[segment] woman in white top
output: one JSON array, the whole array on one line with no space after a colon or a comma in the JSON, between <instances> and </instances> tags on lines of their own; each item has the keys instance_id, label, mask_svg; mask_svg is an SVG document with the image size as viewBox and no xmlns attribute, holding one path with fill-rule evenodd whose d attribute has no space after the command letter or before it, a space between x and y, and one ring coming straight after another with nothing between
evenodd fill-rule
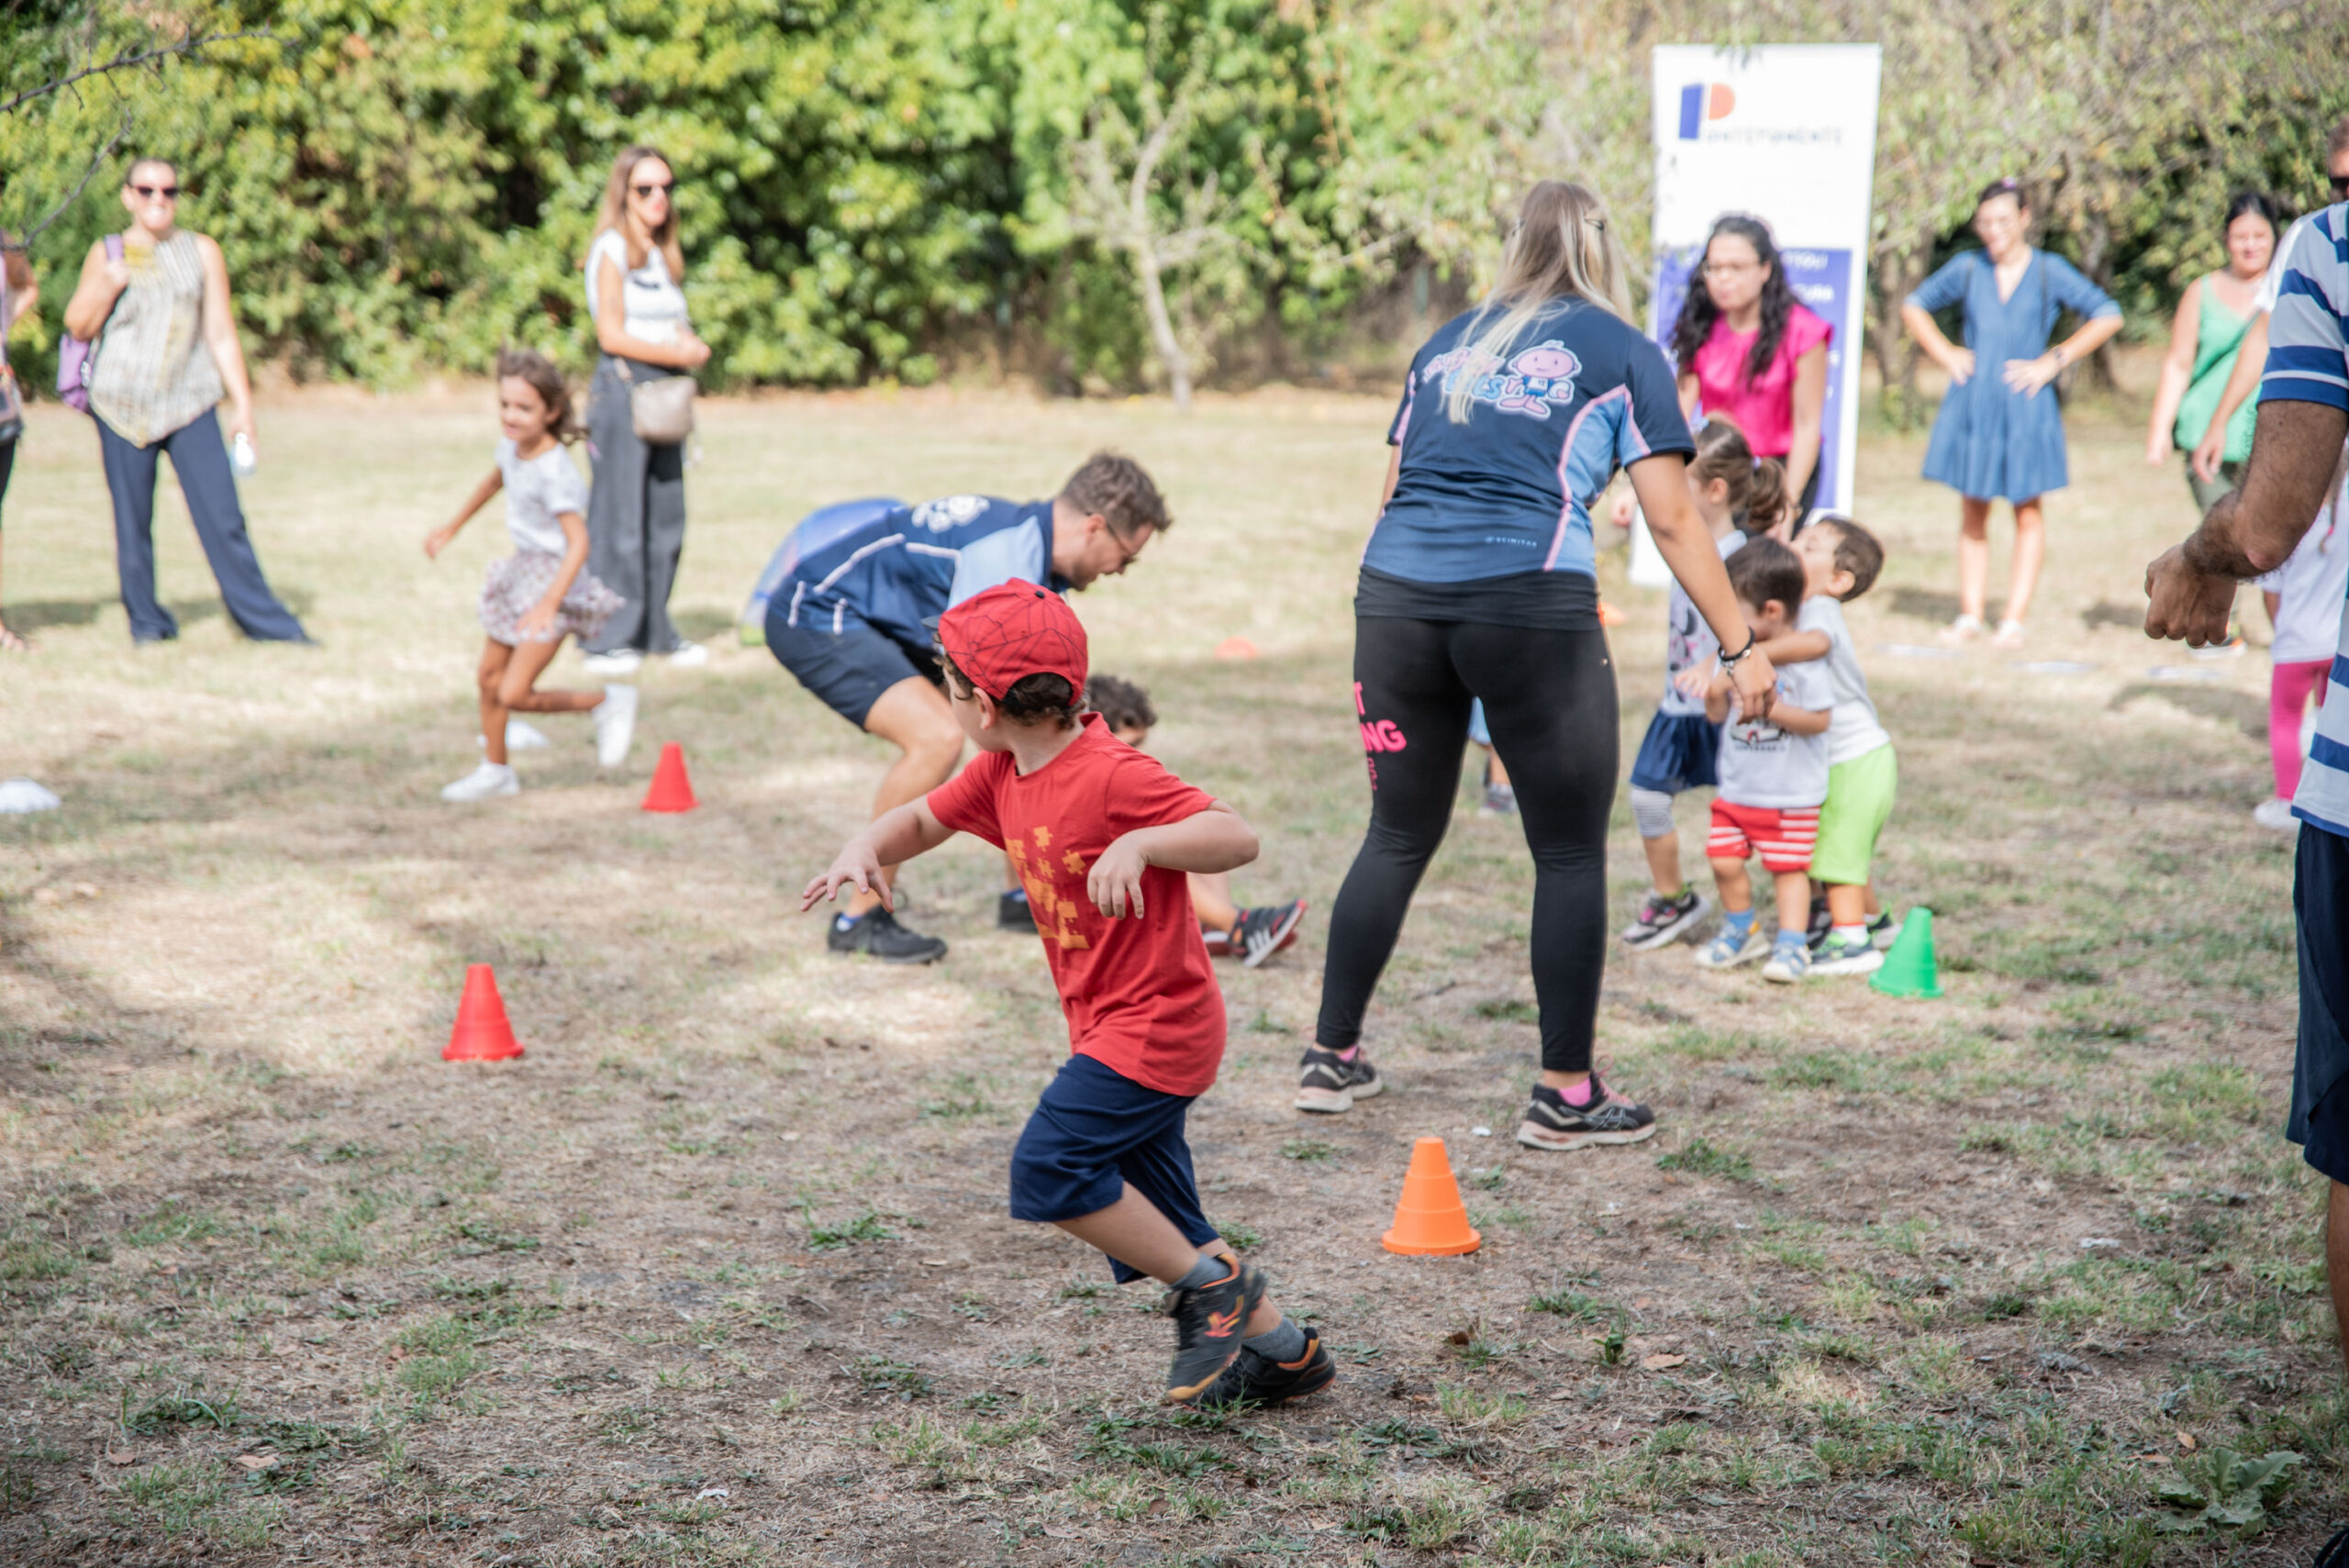
<instances>
[{"instance_id":1,"label":"woman in white top","mask_svg":"<svg viewBox=\"0 0 2349 1568\"><path fill-rule=\"evenodd\" d=\"M680 663L703 663L707 651L678 637L666 607L681 554L685 521L683 450L679 445L647 443L635 435L629 390L649 380L689 373L707 361L711 350L692 333L682 287L683 260L673 201L674 176L670 162L654 149L637 145L617 156L584 267L586 301L601 352L589 392L588 438L595 479L587 516L591 572L629 601L585 645L591 673L619 676L634 672L646 653L667 654Z\"/></svg>"}]
</instances>

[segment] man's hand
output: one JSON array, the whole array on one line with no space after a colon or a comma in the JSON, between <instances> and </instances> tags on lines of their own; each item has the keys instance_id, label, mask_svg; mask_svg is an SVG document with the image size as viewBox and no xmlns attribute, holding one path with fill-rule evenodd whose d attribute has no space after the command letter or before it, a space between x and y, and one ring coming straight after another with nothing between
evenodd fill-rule
<instances>
[{"instance_id":1,"label":"man's hand","mask_svg":"<svg viewBox=\"0 0 2349 1568\"><path fill-rule=\"evenodd\" d=\"M2202 573L2189 563L2184 544L2168 550L2149 565L2144 584L2150 604L2143 626L2148 636L2159 639L2183 639L2192 648L2224 642L2237 585L2233 576Z\"/></svg>"},{"instance_id":2,"label":"man's hand","mask_svg":"<svg viewBox=\"0 0 2349 1568\"><path fill-rule=\"evenodd\" d=\"M1758 647L1753 649L1731 669L1730 675L1738 717L1743 720L1757 720L1766 718L1775 701L1776 673L1767 656Z\"/></svg>"},{"instance_id":3,"label":"man's hand","mask_svg":"<svg viewBox=\"0 0 2349 1568\"><path fill-rule=\"evenodd\" d=\"M1137 918L1144 914L1141 878L1150 863L1143 849L1137 840L1144 830L1121 836L1111 843L1095 862L1087 875L1087 895L1103 916L1112 918L1124 917L1129 912Z\"/></svg>"},{"instance_id":4,"label":"man's hand","mask_svg":"<svg viewBox=\"0 0 2349 1568\"><path fill-rule=\"evenodd\" d=\"M852 884L859 895L879 890L883 907L894 912L893 893L882 881L880 862L864 834L847 844L828 871L810 881L803 895L802 913L813 908L820 901L836 900L842 890Z\"/></svg>"}]
</instances>

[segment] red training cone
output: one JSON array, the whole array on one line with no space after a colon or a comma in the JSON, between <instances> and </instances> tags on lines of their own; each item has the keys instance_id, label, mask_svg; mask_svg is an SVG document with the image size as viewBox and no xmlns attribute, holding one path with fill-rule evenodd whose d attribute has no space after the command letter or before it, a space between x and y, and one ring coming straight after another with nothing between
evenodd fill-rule
<instances>
[{"instance_id":1,"label":"red training cone","mask_svg":"<svg viewBox=\"0 0 2349 1568\"><path fill-rule=\"evenodd\" d=\"M524 1051L513 1033L496 985L493 967L486 963L470 964L451 1040L442 1052L443 1061L497 1061L523 1056Z\"/></svg>"},{"instance_id":2,"label":"red training cone","mask_svg":"<svg viewBox=\"0 0 2349 1568\"><path fill-rule=\"evenodd\" d=\"M680 813L695 809L698 803L691 787L680 743L670 741L663 744L650 787L641 804L641 809L648 812Z\"/></svg>"}]
</instances>

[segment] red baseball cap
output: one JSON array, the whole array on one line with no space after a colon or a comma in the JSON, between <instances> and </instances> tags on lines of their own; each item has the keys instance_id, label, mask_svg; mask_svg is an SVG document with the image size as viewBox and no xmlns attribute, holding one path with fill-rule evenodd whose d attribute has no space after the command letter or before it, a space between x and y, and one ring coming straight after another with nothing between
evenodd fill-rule
<instances>
[{"instance_id":1,"label":"red baseball cap","mask_svg":"<svg viewBox=\"0 0 2349 1568\"><path fill-rule=\"evenodd\" d=\"M1013 684L1032 673L1052 673L1068 681L1074 694L1083 694L1088 673L1088 647L1085 630L1063 598L1046 588L1026 581L1015 580L987 589L948 610L940 619L937 637L945 652L974 685L1000 702Z\"/></svg>"}]
</instances>

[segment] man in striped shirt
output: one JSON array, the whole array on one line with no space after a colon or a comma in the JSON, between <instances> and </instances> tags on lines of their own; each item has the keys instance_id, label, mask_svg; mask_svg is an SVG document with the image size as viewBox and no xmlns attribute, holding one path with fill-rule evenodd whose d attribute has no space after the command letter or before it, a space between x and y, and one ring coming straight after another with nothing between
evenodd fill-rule
<instances>
[{"instance_id":1,"label":"man in striped shirt","mask_svg":"<svg viewBox=\"0 0 2349 1568\"><path fill-rule=\"evenodd\" d=\"M2254 444L2241 487L2215 503L2193 536L2153 562L2147 576L2149 635L2202 645L2221 641L2238 581L2277 567L2291 553L2321 507L2349 428L2349 203L2327 207L2300 229L2288 254L2269 330ZM2341 1342L2349 1356L2349 696L2335 695L2323 705L2315 742L2293 803L2299 820L2295 895L2301 1006L2288 1139L2302 1145L2306 1162L2330 1179L2327 1262ZM2337 647L2329 684L2349 685L2349 664Z\"/></svg>"}]
</instances>

